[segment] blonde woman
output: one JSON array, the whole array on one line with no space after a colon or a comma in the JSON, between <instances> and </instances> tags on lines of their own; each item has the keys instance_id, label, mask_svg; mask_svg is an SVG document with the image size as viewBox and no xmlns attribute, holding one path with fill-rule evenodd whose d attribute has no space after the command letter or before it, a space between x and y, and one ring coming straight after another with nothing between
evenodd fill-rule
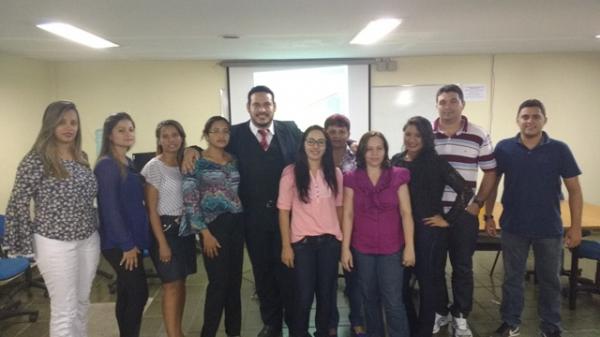
<instances>
[{"instance_id":1,"label":"blonde woman","mask_svg":"<svg viewBox=\"0 0 600 337\"><path fill-rule=\"evenodd\" d=\"M99 237L97 231L97 218L93 203L97 190L96 180L81 146L81 131L79 114L74 103L66 101L58 101L50 104L45 110L40 131L32 148L19 165L14 186L6 212L7 228L6 242L11 253L17 255L34 255L48 290L50 301L50 337L87 337L87 317L91 287L99 259ZM32 200L35 205L34 218L30 219L30 206Z\"/></svg>"}]
</instances>

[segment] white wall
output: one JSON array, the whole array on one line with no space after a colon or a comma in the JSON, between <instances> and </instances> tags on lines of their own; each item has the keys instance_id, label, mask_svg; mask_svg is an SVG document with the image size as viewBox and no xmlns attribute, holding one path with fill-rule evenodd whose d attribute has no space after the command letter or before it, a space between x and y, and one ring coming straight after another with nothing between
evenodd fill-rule
<instances>
[{"instance_id":1,"label":"white wall","mask_svg":"<svg viewBox=\"0 0 600 337\"><path fill-rule=\"evenodd\" d=\"M538 98L545 103L549 120L545 129L551 136L564 141L569 144L582 171L581 181L586 202L600 205L600 176L595 173L600 171L600 161L599 157L600 139L596 138L600 131L600 105L595 103L595 96L600 85L600 53L570 53L566 54L520 54L468 56L405 57L395 59L398 63L398 70L394 72L372 72L372 85L444 84L449 83L472 84L486 84L486 100L479 102L467 102L464 113L470 120L483 126L490 131L494 144L501 139L513 136L518 132L515 122L516 110L521 102L529 98Z\"/></svg>"},{"instance_id":2,"label":"white wall","mask_svg":"<svg viewBox=\"0 0 600 337\"><path fill-rule=\"evenodd\" d=\"M42 113L48 102L59 98L72 100L78 105L82 120L84 148L93 158L96 154L94 130L100 127L109 113L120 111L130 112L137 124L137 143L132 152L154 151L154 127L161 120L169 118L180 120L188 134L188 144L198 144L204 122L209 116L221 113L219 91L226 86L225 70L214 61L129 62L44 62L0 54L0 130L7 144L2 151L0 186L0 214L5 207L12 187L16 167L24 154L30 148L39 129ZM600 142L596 137L600 130L600 108L595 102L595 94L600 86L600 53L570 54L441 56L397 58L398 70L394 72L372 72L372 85L438 84L453 83L486 85L486 101L468 103L464 112L472 121L490 129L494 142L517 133L515 122L516 109L523 100L534 97L542 100L547 106L549 120L546 129L552 136L566 141L571 147L583 172L581 179L586 201L600 205L600 160L597 154Z\"/></svg>"},{"instance_id":3,"label":"white wall","mask_svg":"<svg viewBox=\"0 0 600 337\"><path fill-rule=\"evenodd\" d=\"M25 154L32 146L41 124L42 115L47 105L55 96L55 75L53 67L50 63L2 54L0 54L0 132L3 144L0 150L0 200L0 214L4 214L5 209L14 181L17 166Z\"/></svg>"},{"instance_id":4,"label":"white wall","mask_svg":"<svg viewBox=\"0 0 600 337\"><path fill-rule=\"evenodd\" d=\"M220 89L226 86L225 70L214 62L60 62L57 66L58 95L75 101L81 114L84 136L84 149L95 159L96 153L94 130L101 128L106 117L112 113L122 111L129 113L135 121L137 141L131 152L145 152L154 151L156 147L154 133L157 123L166 119L175 119L181 123L186 131L188 144L199 144L204 123L209 116L220 114Z\"/></svg>"}]
</instances>

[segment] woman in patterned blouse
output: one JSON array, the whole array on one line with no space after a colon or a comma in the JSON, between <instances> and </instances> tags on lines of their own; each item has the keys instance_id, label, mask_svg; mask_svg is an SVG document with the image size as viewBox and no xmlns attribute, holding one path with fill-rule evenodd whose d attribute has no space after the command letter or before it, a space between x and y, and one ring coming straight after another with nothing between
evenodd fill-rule
<instances>
[{"instance_id":1,"label":"woman in patterned blouse","mask_svg":"<svg viewBox=\"0 0 600 337\"><path fill-rule=\"evenodd\" d=\"M40 131L31 151L27 154L18 167L15 184L6 210L7 234L5 241L11 253L17 255L34 255L48 290L50 301L50 337L67 336L72 337L87 336L87 318L90 290L99 260L99 237L97 231L97 218L93 203L97 190L96 181L86 157L81 148L81 129L78 111L72 102L58 101L50 104L45 110ZM34 220L30 220L30 204L33 199L35 206Z\"/></svg>"},{"instance_id":2,"label":"woman in patterned blouse","mask_svg":"<svg viewBox=\"0 0 600 337\"><path fill-rule=\"evenodd\" d=\"M150 253L158 275L161 279L163 292L162 309L166 332L169 337L183 337L182 326L182 317L185 305L186 291L185 284L187 276L196 272L196 256L195 235L191 233L180 235L180 221L183 209L182 178L180 171L180 166L185 146L185 133L180 123L173 120L166 120L159 123L156 129L157 151L157 156L149 161L141 171L146 180L145 191L146 201L151 227L154 237L151 244Z\"/></svg>"},{"instance_id":3,"label":"woman in patterned blouse","mask_svg":"<svg viewBox=\"0 0 600 337\"><path fill-rule=\"evenodd\" d=\"M125 155L135 143L135 125L131 117L126 112L119 112L108 117L104 122L101 151L94 170L98 183L98 207L100 218L100 232L102 253L117 274L117 288L116 315L121 337L132 337L139 336L143 310L148 297L148 290L145 273L142 262L142 251L149 248L150 240L149 222L144 204L143 177L135 172L131 160Z\"/></svg>"},{"instance_id":4,"label":"woman in patterned blouse","mask_svg":"<svg viewBox=\"0 0 600 337\"><path fill-rule=\"evenodd\" d=\"M227 336L239 336L241 327L241 302L240 293L243 257L243 230L240 218L242 208L238 193L240 178L236 160L224 150L229 142L230 123L224 118L219 116L213 116L206 123L202 134L208 144L208 148L202 152L201 157L196 161L194 171L184 177L183 185L184 195L184 215L182 223L183 228L201 233L204 263L209 282L207 287L204 311L204 323L201 334L202 337L214 337L219 327L223 309L225 313L225 328Z\"/></svg>"}]
</instances>

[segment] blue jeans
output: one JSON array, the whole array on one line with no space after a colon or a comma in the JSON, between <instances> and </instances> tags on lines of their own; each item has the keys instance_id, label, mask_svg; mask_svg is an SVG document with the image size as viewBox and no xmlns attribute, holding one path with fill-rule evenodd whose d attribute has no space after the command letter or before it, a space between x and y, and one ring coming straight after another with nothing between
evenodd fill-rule
<instances>
[{"instance_id":1,"label":"blue jeans","mask_svg":"<svg viewBox=\"0 0 600 337\"><path fill-rule=\"evenodd\" d=\"M513 327L521 324L521 315L524 303L524 276L526 272L526 264L530 245L533 249L535 260L535 269L539 287L538 314L541 320L540 330L547 333L560 331L560 282L559 278L562 253L562 237L533 239L503 231L501 239L505 274L502 289L503 298L500 310L502 320Z\"/></svg>"},{"instance_id":2,"label":"blue jeans","mask_svg":"<svg viewBox=\"0 0 600 337\"><path fill-rule=\"evenodd\" d=\"M296 284L296 294L297 306L294 317L292 335L294 337L304 337L309 336L308 331L310 312L313 300L316 294L317 310L315 317L317 331L315 337L328 337L328 325L332 311L332 292L334 288L334 284L337 280L338 265L340 256L341 244L333 235L327 235L317 236L308 236L297 242L292 244L294 255L294 267L293 271Z\"/></svg>"},{"instance_id":3,"label":"blue jeans","mask_svg":"<svg viewBox=\"0 0 600 337\"><path fill-rule=\"evenodd\" d=\"M402 251L393 254L385 255L381 255L365 254L355 251L355 263L357 267L360 279L362 292L364 300L365 316L367 324L367 332L370 337L381 337L385 336L381 323L381 308L380 303L382 303L385 314L388 329L389 337L402 337L409 336L409 331L407 318L403 298L403 280Z\"/></svg>"},{"instance_id":4,"label":"blue jeans","mask_svg":"<svg viewBox=\"0 0 600 337\"><path fill-rule=\"evenodd\" d=\"M349 305L349 319L351 327L352 328L360 326L364 328L363 305L363 301L360 286L360 279L358 275L358 272L355 267L352 271L346 271L344 268L343 273L345 282L344 295L347 297ZM337 281L334 285L333 298L334 304L332 308L332 314L328 328L337 330L339 322L339 312L337 308Z\"/></svg>"}]
</instances>

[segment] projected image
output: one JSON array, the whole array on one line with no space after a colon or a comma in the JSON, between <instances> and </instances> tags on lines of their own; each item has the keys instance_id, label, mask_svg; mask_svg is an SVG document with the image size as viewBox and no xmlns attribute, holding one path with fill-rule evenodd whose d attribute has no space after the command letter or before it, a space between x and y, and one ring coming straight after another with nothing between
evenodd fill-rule
<instances>
[{"instance_id":1,"label":"projected image","mask_svg":"<svg viewBox=\"0 0 600 337\"><path fill-rule=\"evenodd\" d=\"M260 71L253 74L254 85L268 83L270 88L276 93L277 109L277 118L283 120L294 120L302 130L313 124L322 124L325 119L332 114L337 113L348 115L348 99L349 93L348 82L348 66L330 66L329 67Z\"/></svg>"},{"instance_id":2,"label":"projected image","mask_svg":"<svg viewBox=\"0 0 600 337\"><path fill-rule=\"evenodd\" d=\"M248 90L257 85L266 85L274 91L277 108L274 119L293 121L302 129L314 124L322 125L327 117L335 113L343 114L351 120L351 136L359 137L369 129L369 64L348 64L298 65L292 66L283 64L280 66L262 66L228 67L228 83L230 120L234 124L248 121L249 116L246 108Z\"/></svg>"}]
</instances>

